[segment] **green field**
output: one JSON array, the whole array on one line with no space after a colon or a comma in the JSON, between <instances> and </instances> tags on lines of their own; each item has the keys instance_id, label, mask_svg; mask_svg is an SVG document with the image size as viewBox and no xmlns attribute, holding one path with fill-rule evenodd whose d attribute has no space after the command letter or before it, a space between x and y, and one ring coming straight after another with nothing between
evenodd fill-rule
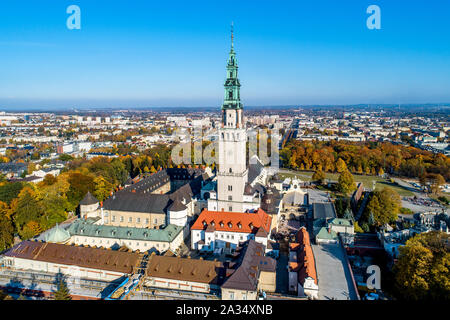
<instances>
[{"instance_id":1,"label":"green field","mask_svg":"<svg viewBox=\"0 0 450 320\"><path fill-rule=\"evenodd\" d=\"M362 182L365 188L369 189L373 189L373 182L376 182L375 189L381 189L386 186L391 188L398 192L400 196L412 196L414 195L411 191L396 184L392 184L386 179L380 178L382 177L363 175L359 175L353 174L354 178L357 183ZM296 177L303 181L310 181L313 174L313 172L307 171L291 171L289 172L280 172L279 176L283 179L287 177ZM325 173L326 179L328 179L332 182L337 182L339 174L335 173Z\"/></svg>"}]
</instances>

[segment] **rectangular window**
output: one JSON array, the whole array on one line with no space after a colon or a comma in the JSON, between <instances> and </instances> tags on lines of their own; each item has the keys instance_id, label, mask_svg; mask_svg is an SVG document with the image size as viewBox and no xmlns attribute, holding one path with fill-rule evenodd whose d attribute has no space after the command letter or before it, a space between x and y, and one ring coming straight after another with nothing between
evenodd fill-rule
<instances>
[{"instance_id":1,"label":"rectangular window","mask_svg":"<svg viewBox=\"0 0 450 320\"><path fill-rule=\"evenodd\" d=\"M232 185L228 185L228 191L232 191Z\"/></svg>"},{"instance_id":2,"label":"rectangular window","mask_svg":"<svg viewBox=\"0 0 450 320\"><path fill-rule=\"evenodd\" d=\"M120 222L123 222L124 221L124 217L122 216L120 216Z\"/></svg>"},{"instance_id":3,"label":"rectangular window","mask_svg":"<svg viewBox=\"0 0 450 320\"><path fill-rule=\"evenodd\" d=\"M112 218L112 222L115 222L115 216L113 214Z\"/></svg>"},{"instance_id":4,"label":"rectangular window","mask_svg":"<svg viewBox=\"0 0 450 320\"><path fill-rule=\"evenodd\" d=\"M148 224L149 224L149 218L146 218L145 223Z\"/></svg>"},{"instance_id":5,"label":"rectangular window","mask_svg":"<svg viewBox=\"0 0 450 320\"><path fill-rule=\"evenodd\" d=\"M228 198L229 201L232 201L232 195L229 195Z\"/></svg>"},{"instance_id":6,"label":"rectangular window","mask_svg":"<svg viewBox=\"0 0 450 320\"><path fill-rule=\"evenodd\" d=\"M128 222L132 222L132 217L129 217Z\"/></svg>"},{"instance_id":7,"label":"rectangular window","mask_svg":"<svg viewBox=\"0 0 450 320\"><path fill-rule=\"evenodd\" d=\"M229 211L232 212L232 206L229 206Z\"/></svg>"},{"instance_id":8,"label":"rectangular window","mask_svg":"<svg viewBox=\"0 0 450 320\"><path fill-rule=\"evenodd\" d=\"M158 222L158 221L155 217L154 224L157 224Z\"/></svg>"},{"instance_id":9,"label":"rectangular window","mask_svg":"<svg viewBox=\"0 0 450 320\"><path fill-rule=\"evenodd\" d=\"M137 223L140 223L140 218L137 218Z\"/></svg>"}]
</instances>

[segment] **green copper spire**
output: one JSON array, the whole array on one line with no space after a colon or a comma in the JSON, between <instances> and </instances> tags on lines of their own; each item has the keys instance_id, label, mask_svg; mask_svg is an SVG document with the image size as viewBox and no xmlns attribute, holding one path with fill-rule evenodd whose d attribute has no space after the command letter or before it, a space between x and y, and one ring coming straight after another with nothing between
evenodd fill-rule
<instances>
[{"instance_id":1,"label":"green copper spire","mask_svg":"<svg viewBox=\"0 0 450 320\"><path fill-rule=\"evenodd\" d=\"M243 107L240 101L240 83L238 77L238 67L237 63L236 54L234 50L234 37L233 22L231 25L231 47L227 64L227 78L224 85L225 92L224 97L224 101L221 109L242 109Z\"/></svg>"}]
</instances>

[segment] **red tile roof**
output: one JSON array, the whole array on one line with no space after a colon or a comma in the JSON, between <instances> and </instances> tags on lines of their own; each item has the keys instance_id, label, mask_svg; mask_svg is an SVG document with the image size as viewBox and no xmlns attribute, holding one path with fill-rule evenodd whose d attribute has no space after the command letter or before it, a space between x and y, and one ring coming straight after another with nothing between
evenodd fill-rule
<instances>
[{"instance_id":1,"label":"red tile roof","mask_svg":"<svg viewBox=\"0 0 450 320\"><path fill-rule=\"evenodd\" d=\"M289 244L290 250L293 251L297 251L297 255L298 265L294 264L290 265L293 271L298 271L299 281L302 285L307 277L313 278L315 283L318 284L314 257L312 249L310 243L309 233L307 232L306 228L302 227L296 234L296 238L297 242Z\"/></svg>"},{"instance_id":2,"label":"red tile roof","mask_svg":"<svg viewBox=\"0 0 450 320\"><path fill-rule=\"evenodd\" d=\"M259 209L254 213L227 212L221 211L209 211L204 209L199 216L191 228L191 230L204 230L210 225L214 224L215 230L220 231L238 232L247 233L252 233L262 227L268 234L270 232L270 228L272 217L267 214L263 209Z\"/></svg>"}]
</instances>

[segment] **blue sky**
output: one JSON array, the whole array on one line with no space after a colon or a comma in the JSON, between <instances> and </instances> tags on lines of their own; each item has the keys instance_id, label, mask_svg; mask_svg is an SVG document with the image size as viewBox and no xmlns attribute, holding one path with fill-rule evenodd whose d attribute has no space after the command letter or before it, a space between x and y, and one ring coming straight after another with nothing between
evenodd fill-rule
<instances>
[{"instance_id":1,"label":"blue sky","mask_svg":"<svg viewBox=\"0 0 450 320\"><path fill-rule=\"evenodd\" d=\"M395 103L450 102L450 0L407 0L283 1L247 0L231 1L158 1L148 0L84 1L42 0L38 1L2 0L0 4L0 109L18 107L86 107L221 106L226 62L230 44L230 22L235 21L235 47L240 68L241 94L244 105ZM66 26L66 7L76 3L81 9L81 30L69 30ZM366 7L376 3L381 9L381 30L369 30L366 26Z\"/></svg>"}]
</instances>

